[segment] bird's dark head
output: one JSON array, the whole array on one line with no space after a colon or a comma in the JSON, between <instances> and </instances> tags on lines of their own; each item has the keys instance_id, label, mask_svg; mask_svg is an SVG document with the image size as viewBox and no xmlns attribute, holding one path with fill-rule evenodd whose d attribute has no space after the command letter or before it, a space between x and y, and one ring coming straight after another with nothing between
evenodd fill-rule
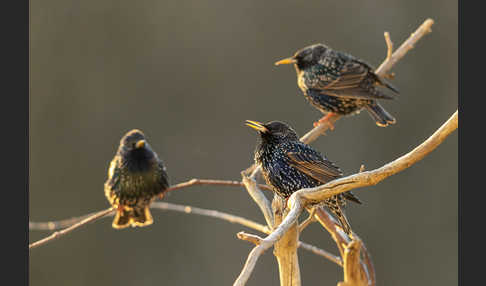
<instances>
[{"instance_id":1,"label":"bird's dark head","mask_svg":"<svg viewBox=\"0 0 486 286\"><path fill-rule=\"evenodd\" d=\"M316 44L304 48L297 51L292 57L286 58L276 62L275 65L288 64L294 64L300 70L302 70L317 64L319 60L322 56L329 48L322 44Z\"/></svg>"},{"instance_id":2,"label":"bird's dark head","mask_svg":"<svg viewBox=\"0 0 486 286\"><path fill-rule=\"evenodd\" d=\"M272 121L264 124L256 121L246 120L245 124L250 127L257 130L262 138L263 142L273 142L277 141L277 142L286 140L291 141L297 141L299 140L298 136L294 130L290 126L283 122L277 121Z\"/></svg>"},{"instance_id":3,"label":"bird's dark head","mask_svg":"<svg viewBox=\"0 0 486 286\"><path fill-rule=\"evenodd\" d=\"M125 134L120 141L120 145L118 151L119 155L121 155L126 164L134 171L142 171L149 167L150 163L156 156L147 141L143 132L137 129L133 129Z\"/></svg>"}]
</instances>

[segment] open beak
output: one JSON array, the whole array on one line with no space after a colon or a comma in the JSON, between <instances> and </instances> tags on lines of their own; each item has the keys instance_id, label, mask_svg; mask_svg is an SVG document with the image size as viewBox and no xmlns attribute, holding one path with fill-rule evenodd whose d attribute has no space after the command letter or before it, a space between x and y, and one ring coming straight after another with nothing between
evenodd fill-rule
<instances>
[{"instance_id":1,"label":"open beak","mask_svg":"<svg viewBox=\"0 0 486 286\"><path fill-rule=\"evenodd\" d=\"M135 145L136 148L139 149L145 147L146 143L146 141L144 140L139 140Z\"/></svg>"},{"instance_id":2,"label":"open beak","mask_svg":"<svg viewBox=\"0 0 486 286\"><path fill-rule=\"evenodd\" d=\"M268 129L261 123L256 121L246 120L245 123L246 125L263 133L268 132Z\"/></svg>"},{"instance_id":3,"label":"open beak","mask_svg":"<svg viewBox=\"0 0 486 286\"><path fill-rule=\"evenodd\" d=\"M288 58L287 58L280 60L275 63L276 66L283 64L293 64L297 63L297 60L295 58L291 57L290 57Z\"/></svg>"}]
</instances>

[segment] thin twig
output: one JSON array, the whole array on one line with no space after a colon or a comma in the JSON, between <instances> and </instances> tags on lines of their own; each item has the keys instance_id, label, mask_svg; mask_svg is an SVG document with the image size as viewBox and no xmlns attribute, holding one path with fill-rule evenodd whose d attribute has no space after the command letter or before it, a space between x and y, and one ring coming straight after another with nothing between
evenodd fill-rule
<instances>
[{"instance_id":1,"label":"thin twig","mask_svg":"<svg viewBox=\"0 0 486 286\"><path fill-rule=\"evenodd\" d=\"M263 214L267 224L272 229L274 225L274 217L269 200L265 196L262 192L258 187L256 181L253 176L248 177L243 171L242 174L242 181L245 186L247 191L260 209Z\"/></svg>"},{"instance_id":2,"label":"thin twig","mask_svg":"<svg viewBox=\"0 0 486 286\"><path fill-rule=\"evenodd\" d=\"M393 42L391 40L389 32L384 32L384 35L387 47L387 53L386 60L390 60L391 57L393 52Z\"/></svg>"},{"instance_id":3,"label":"thin twig","mask_svg":"<svg viewBox=\"0 0 486 286\"><path fill-rule=\"evenodd\" d=\"M393 43L391 40L389 32L385 32L384 35L387 47L387 55L385 60L389 60L391 58L393 51ZM390 72L383 76L386 78L390 79L394 79L395 75L393 72Z\"/></svg>"},{"instance_id":4,"label":"thin twig","mask_svg":"<svg viewBox=\"0 0 486 286\"><path fill-rule=\"evenodd\" d=\"M174 211L182 212L188 214L195 214L219 219L233 223L242 225L248 227L266 234L270 234L271 232L268 226L263 225L245 218L222 212L213 210L205 209L184 205L180 205L172 203L160 202L154 202L151 206L152 209L156 209ZM300 247L315 254L323 257L341 266L342 266L342 260L337 256L310 244L300 241L299 242L299 247Z\"/></svg>"},{"instance_id":5,"label":"thin twig","mask_svg":"<svg viewBox=\"0 0 486 286\"><path fill-rule=\"evenodd\" d=\"M344 250L343 246L351 241L351 240L342 230L340 226L332 216L323 208L319 206L316 210L315 216L317 220L331 236L336 243L341 257L344 255Z\"/></svg>"},{"instance_id":6,"label":"thin twig","mask_svg":"<svg viewBox=\"0 0 486 286\"><path fill-rule=\"evenodd\" d=\"M76 224L72 225L72 226L60 231L55 232L49 236L45 238L35 242L29 245L29 249L32 249L60 237L69 233L83 225L96 221L96 220L101 218L114 211L115 209L112 207L105 210L99 212L94 215L87 218Z\"/></svg>"},{"instance_id":7,"label":"thin twig","mask_svg":"<svg viewBox=\"0 0 486 286\"><path fill-rule=\"evenodd\" d=\"M238 239L248 241L256 245L258 245L261 243L262 239L262 238L256 235L243 232L243 231L237 233L237 237Z\"/></svg>"},{"instance_id":8,"label":"thin twig","mask_svg":"<svg viewBox=\"0 0 486 286\"><path fill-rule=\"evenodd\" d=\"M371 255L362 241L355 233L353 238L361 240L361 252L363 255L364 262L365 267L361 267L367 271L367 275L370 283L368 284L371 286L375 286L376 284L376 279L375 270L371 257Z\"/></svg>"},{"instance_id":9,"label":"thin twig","mask_svg":"<svg viewBox=\"0 0 486 286\"><path fill-rule=\"evenodd\" d=\"M359 172L360 173L364 171L365 171L365 166L363 163L360 167Z\"/></svg>"},{"instance_id":10,"label":"thin twig","mask_svg":"<svg viewBox=\"0 0 486 286\"><path fill-rule=\"evenodd\" d=\"M428 19L404 42L403 42L401 46L397 49L395 51L390 58L387 58L375 71L377 75L384 77L391 69L407 52L413 48L418 41L425 35L431 32L431 27L434 23L433 19Z\"/></svg>"},{"instance_id":11,"label":"thin twig","mask_svg":"<svg viewBox=\"0 0 486 286\"><path fill-rule=\"evenodd\" d=\"M311 223L316 221L315 217L314 217L316 210L316 208L314 207L309 211L309 215L307 219L302 222L299 226L299 231L301 234L303 230Z\"/></svg>"},{"instance_id":12,"label":"thin twig","mask_svg":"<svg viewBox=\"0 0 486 286\"><path fill-rule=\"evenodd\" d=\"M96 215L98 212L93 212L86 215L71 218L57 221L39 222L30 222L29 220L29 230L50 230L52 231L66 228L71 226L83 220L92 216Z\"/></svg>"},{"instance_id":13,"label":"thin twig","mask_svg":"<svg viewBox=\"0 0 486 286\"><path fill-rule=\"evenodd\" d=\"M217 218L231 223L238 224L254 229L263 233L269 233L270 229L268 227L256 222L250 220L245 218L222 212L214 210L204 209L186 205L180 205L171 203L161 202L154 202L151 206L152 209L157 209L175 211L182 212L188 214L195 214L210 217Z\"/></svg>"},{"instance_id":14,"label":"thin twig","mask_svg":"<svg viewBox=\"0 0 486 286\"><path fill-rule=\"evenodd\" d=\"M328 252L318 248L314 246L300 241L299 243L299 247L307 250L317 255L322 256L332 261L342 267L342 259L339 257Z\"/></svg>"},{"instance_id":15,"label":"thin twig","mask_svg":"<svg viewBox=\"0 0 486 286\"><path fill-rule=\"evenodd\" d=\"M189 187L195 185L212 185L233 186L246 186L240 181L222 180L204 179L200 179L194 178L190 180L185 182L179 183L168 188L165 192L168 192L180 189ZM269 186L261 184L257 186L262 189L268 190L272 190Z\"/></svg>"}]
</instances>

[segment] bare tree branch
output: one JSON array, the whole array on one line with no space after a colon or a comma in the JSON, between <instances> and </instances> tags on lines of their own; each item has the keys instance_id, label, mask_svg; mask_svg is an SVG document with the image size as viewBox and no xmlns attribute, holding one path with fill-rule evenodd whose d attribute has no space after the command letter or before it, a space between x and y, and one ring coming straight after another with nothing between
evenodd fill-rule
<instances>
[{"instance_id":1,"label":"bare tree branch","mask_svg":"<svg viewBox=\"0 0 486 286\"><path fill-rule=\"evenodd\" d=\"M241 186L246 187L243 183L239 181L221 180L205 179L201 179L193 178L194 179L174 185L168 188L166 191L167 192L189 187L195 185L211 185L232 186ZM270 186L265 185L261 184L257 186L262 189L271 190Z\"/></svg>"},{"instance_id":2,"label":"bare tree branch","mask_svg":"<svg viewBox=\"0 0 486 286\"><path fill-rule=\"evenodd\" d=\"M298 243L298 247L313 253L319 256L321 256L333 262L342 267L343 263L341 258L328 252L321 249L315 246L299 241ZM259 245L263 239L259 236L241 231L237 233L237 238L243 240L250 242L256 245Z\"/></svg>"},{"instance_id":3,"label":"bare tree branch","mask_svg":"<svg viewBox=\"0 0 486 286\"><path fill-rule=\"evenodd\" d=\"M29 230L55 230L62 229L68 227L89 217L97 214L99 212L94 212L85 215L68 219L58 221L42 222L29 222ZM174 185L170 187L166 190L167 192L189 187L196 185L210 185L233 186L240 186L245 187L245 183L238 181L224 180L202 179L193 178L191 180ZM268 185L259 184L257 188L268 190L272 190Z\"/></svg>"},{"instance_id":4,"label":"bare tree branch","mask_svg":"<svg viewBox=\"0 0 486 286\"><path fill-rule=\"evenodd\" d=\"M98 212L93 212L86 215L71 218L57 221L39 222L33 222L29 221L29 230L57 230L66 228L75 224L83 220L92 216L96 215Z\"/></svg>"},{"instance_id":5,"label":"bare tree branch","mask_svg":"<svg viewBox=\"0 0 486 286\"><path fill-rule=\"evenodd\" d=\"M311 223L316 221L316 220L314 216L316 211L316 208L312 208L309 210L309 214L308 218L299 225L299 233L303 233L301 232Z\"/></svg>"},{"instance_id":6,"label":"bare tree branch","mask_svg":"<svg viewBox=\"0 0 486 286\"><path fill-rule=\"evenodd\" d=\"M322 208L318 207L320 208L315 208L316 210L315 216L317 220L331 236L336 243L341 257L345 256L344 255L344 250L343 245L348 244L351 240L342 230L340 226L332 216L326 211Z\"/></svg>"},{"instance_id":7,"label":"bare tree branch","mask_svg":"<svg viewBox=\"0 0 486 286\"><path fill-rule=\"evenodd\" d=\"M361 253L363 254L364 260L365 267L361 267L367 271L368 278L370 283L369 284L369 285L374 286L376 285L376 282L375 269L369 252L360 238L355 235L353 236L361 241Z\"/></svg>"},{"instance_id":8,"label":"bare tree branch","mask_svg":"<svg viewBox=\"0 0 486 286\"><path fill-rule=\"evenodd\" d=\"M337 246L342 257L346 256L345 255L345 246L352 242L355 239L361 240L356 233L352 232L352 238L347 235L342 229L338 222L326 211L322 208L316 208L316 212L315 216L320 224L322 225L331 236L336 243ZM375 272L373 264L370 255L362 242L361 243L361 249L364 256L364 262L360 261L359 266L362 272L366 274L370 283L367 285L374 286L376 282L375 277ZM364 169L362 164L360 172ZM358 265L354 266L358 268Z\"/></svg>"},{"instance_id":9,"label":"bare tree branch","mask_svg":"<svg viewBox=\"0 0 486 286\"><path fill-rule=\"evenodd\" d=\"M375 185L386 178L400 172L421 160L443 142L451 133L457 129L458 125L458 111L456 111L444 124L425 141L410 152L378 169L363 172L342 178L334 180L324 185L313 188L303 189L293 194L301 197L304 201L309 202L315 201L318 202L326 199L330 197L356 188Z\"/></svg>"},{"instance_id":10,"label":"bare tree branch","mask_svg":"<svg viewBox=\"0 0 486 286\"><path fill-rule=\"evenodd\" d=\"M258 187L253 175L249 177L242 171L242 179L243 183L246 187L247 191L258 206L262 212L266 221L267 225L272 229L274 225L274 218L270 203L269 201Z\"/></svg>"},{"instance_id":11,"label":"bare tree branch","mask_svg":"<svg viewBox=\"0 0 486 286\"><path fill-rule=\"evenodd\" d=\"M293 205L291 210L279 226L272 233L262 240L260 244L251 251L245 264L242 271L233 285L236 286L240 286L245 285L249 278L253 270L260 255L269 248L273 246L277 240L281 238L294 224L303 209L302 205L299 201L295 201Z\"/></svg>"},{"instance_id":12,"label":"bare tree branch","mask_svg":"<svg viewBox=\"0 0 486 286\"><path fill-rule=\"evenodd\" d=\"M375 71L375 73L385 78L387 74L391 69L400 59L404 57L407 52L412 49L417 42L424 36L430 32L431 32L431 27L434 23L433 19L428 19L396 50L389 58L388 55L386 59ZM307 144L311 143L315 140L327 130L328 130L330 126L326 124L321 124L314 128L302 137L301 141ZM333 116L330 120L332 125L342 116Z\"/></svg>"},{"instance_id":13,"label":"bare tree branch","mask_svg":"<svg viewBox=\"0 0 486 286\"><path fill-rule=\"evenodd\" d=\"M284 232L288 230L293 223L290 219L297 219L303 208L303 204L307 205L312 201L307 197L299 198L300 194L309 196L308 192L317 197L316 193L312 193L311 189L307 190L303 189L293 194L288 201L292 208L292 210L282 223L275 230L275 232L263 239L262 243L253 249L250 253L243 268L234 285L245 285L254 268L259 256L267 249L273 245L277 240L281 238ZM428 19L390 56L387 54L386 60L374 72L382 77L386 76L390 69L410 50L414 47L415 43L428 33L431 32L431 27L435 21ZM315 140L334 124L341 116L334 116L329 124L321 124L311 130L300 139L304 143L308 144ZM341 187L337 181L345 181L346 177L312 189L312 190L323 189L327 186L332 183L334 188ZM260 166L254 165L247 169L253 171L250 177L254 178L261 169ZM389 52L392 48L391 41L387 32L385 38ZM346 236L336 235L335 240L341 240ZM344 254L344 248L338 244L342 257ZM316 202L325 200L321 197L314 200ZM336 224L333 225L334 230L330 233L336 233ZM335 194L345 192L336 190ZM364 172L353 176L370 173ZM334 194L334 193L326 195L327 198ZM328 227L332 226L328 223L324 223ZM298 209L298 214L292 212ZM296 217L290 217L291 212ZM348 185L355 182L347 182ZM346 191L352 189L347 187ZM328 190L329 193L334 190Z\"/></svg>"},{"instance_id":14,"label":"bare tree branch","mask_svg":"<svg viewBox=\"0 0 486 286\"><path fill-rule=\"evenodd\" d=\"M386 178L407 168L422 159L439 145L457 128L458 122L457 110L449 120L445 123L431 136L427 140L407 154L380 168L370 171L363 172L353 175L332 181L324 185L313 188L299 190L291 195L288 201L288 207L291 208L289 214L277 228L270 235L263 239L261 243L251 251L241 273L233 285L245 285L251 274L260 255L267 249L274 245L297 220L303 209L308 205L315 204L323 201L334 195L360 187L374 185Z\"/></svg>"},{"instance_id":15,"label":"bare tree branch","mask_svg":"<svg viewBox=\"0 0 486 286\"><path fill-rule=\"evenodd\" d=\"M383 77L387 74L390 69L409 51L410 51L421 38L432 31L430 27L434 24L434 20L428 18L406 41L402 43L402 45L393 53L391 57L386 59L375 71L375 73Z\"/></svg>"},{"instance_id":16,"label":"bare tree branch","mask_svg":"<svg viewBox=\"0 0 486 286\"><path fill-rule=\"evenodd\" d=\"M276 258L278 263L280 284L282 286L300 286L301 282L300 269L298 255L297 251L300 231L297 219L290 228L286 231L282 237L275 242L273 254ZM280 225L283 219L287 216L289 209L285 207L285 202L279 195L274 195L272 206L274 217L275 225Z\"/></svg>"},{"instance_id":17,"label":"bare tree branch","mask_svg":"<svg viewBox=\"0 0 486 286\"><path fill-rule=\"evenodd\" d=\"M318 248L312 245L300 241L299 243L299 247L309 251L317 255L322 256L335 263L342 267L343 266L341 258L328 252Z\"/></svg>"},{"instance_id":18,"label":"bare tree branch","mask_svg":"<svg viewBox=\"0 0 486 286\"><path fill-rule=\"evenodd\" d=\"M238 239L248 241L256 245L258 245L261 243L262 239L262 238L258 236L253 234L249 234L242 231L237 233L237 237Z\"/></svg>"},{"instance_id":19,"label":"bare tree branch","mask_svg":"<svg viewBox=\"0 0 486 286\"><path fill-rule=\"evenodd\" d=\"M269 227L242 217L214 210L204 209L187 205L182 205L164 202L155 202L151 204L151 209L155 209L180 212L188 214L195 214L220 219L232 223L239 224L266 234L271 233ZM59 221L43 222L29 222L29 226L30 230L54 230L66 228L84 220L106 211L104 210L99 212L95 212L84 216L67 219ZM342 262L340 258L330 253L315 246L299 241L299 247L300 247L315 254L323 257L341 266L342 266ZM113 216L115 212L109 212L96 218L97 219Z\"/></svg>"},{"instance_id":20,"label":"bare tree branch","mask_svg":"<svg viewBox=\"0 0 486 286\"><path fill-rule=\"evenodd\" d=\"M319 125L315 127L300 138L300 141L305 142L303 143L309 144L316 140L319 136L323 135L327 130L331 128L331 125L335 125L333 124L343 116L337 114L327 120L324 124L319 124ZM328 124L328 123L328 122L332 124Z\"/></svg>"},{"instance_id":21,"label":"bare tree branch","mask_svg":"<svg viewBox=\"0 0 486 286\"><path fill-rule=\"evenodd\" d=\"M214 210L205 209L184 205L180 205L171 203L161 202L154 202L151 206L152 209L157 209L175 211L182 212L188 214L195 214L210 217L217 218L231 223L238 224L245 226L249 228L257 230L263 233L268 233L271 231L268 227L258 223L245 218L222 212Z\"/></svg>"},{"instance_id":22,"label":"bare tree branch","mask_svg":"<svg viewBox=\"0 0 486 286\"><path fill-rule=\"evenodd\" d=\"M243 269L234 285L245 285L260 255L267 249L275 245L275 252L281 255L276 255L278 259L288 255L289 247L282 247L280 252L278 244L283 237L290 236L290 230L295 228L296 235L290 241L296 245L290 248L295 251L297 245L327 258L340 265L344 264L345 280L337 284L342 286L351 285L369 285L363 283L365 276L374 284L375 279L373 266L369 254L358 237L354 236L352 240L344 234L338 225L324 210L316 213L317 220L334 236L344 262L340 258L314 247L298 241L299 228L297 223L299 216L306 207L320 202L334 195L359 187L374 185L382 180L407 168L423 158L434 149L452 132L457 128L457 112L438 130L427 140L409 153L378 169L345 177L315 188L303 189L293 194L288 202L288 214L279 225L270 209L270 204L260 189L272 190L268 185L257 185L255 178L261 168L255 165L246 170L253 172L249 177L242 173L242 182L234 181L194 179L170 187L167 191L171 191L195 185L210 185L245 186L248 191L263 212L268 226L264 226L250 220L216 211L159 202L151 204L153 208L172 210L203 215L222 219L234 223L238 223L268 234L277 225L276 229L265 238L243 233L238 234L238 238L251 241L257 245L250 253ZM97 220L108 215L114 214L114 207L100 212L76 218L55 222L41 223L29 222L29 229L55 229L71 224L72 225L45 238L29 245L29 249L34 248L66 234L86 224ZM389 32L384 32L388 50L386 59L375 72L379 75L386 76L391 67L409 51L421 37L430 32L434 20L428 19L393 53L393 44L390 39ZM315 140L341 117L335 116L329 124L322 124L316 127L302 137L301 141L309 143ZM291 260L278 264L283 267L288 264L296 264L291 270L280 271L281 280L290 271L299 271L296 252L292 255L288 256ZM288 277L298 277L297 281L291 281L287 279L289 285L300 285L300 274ZM365 257L365 268L360 260L360 253L362 249ZM364 274L363 270L369 271L373 271Z\"/></svg>"},{"instance_id":23,"label":"bare tree branch","mask_svg":"<svg viewBox=\"0 0 486 286\"><path fill-rule=\"evenodd\" d=\"M29 249L32 249L62 236L82 226L91 222L93 222L105 216L109 213L114 212L115 209L112 207L105 210L99 212L94 215L87 218L86 218L78 223L71 226L63 230L55 232L49 236L45 238L35 242L31 244L29 244Z\"/></svg>"},{"instance_id":24,"label":"bare tree branch","mask_svg":"<svg viewBox=\"0 0 486 286\"><path fill-rule=\"evenodd\" d=\"M366 276L363 272L361 267L359 267L360 263L360 253L362 244L360 240L357 239L352 241L344 247L345 251L344 252L344 281L338 283L338 286L366 286L370 284Z\"/></svg>"}]
</instances>

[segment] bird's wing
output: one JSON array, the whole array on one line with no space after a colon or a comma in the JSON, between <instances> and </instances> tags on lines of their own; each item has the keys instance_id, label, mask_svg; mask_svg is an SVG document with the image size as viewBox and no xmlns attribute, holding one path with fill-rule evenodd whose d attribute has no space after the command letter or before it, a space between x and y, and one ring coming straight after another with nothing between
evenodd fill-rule
<instances>
[{"instance_id":1,"label":"bird's wing","mask_svg":"<svg viewBox=\"0 0 486 286\"><path fill-rule=\"evenodd\" d=\"M334 179L341 177L342 173L340 169L330 161L323 158L316 153L312 152L288 152L287 155L291 160L290 165L295 168L313 178L323 183L326 183Z\"/></svg>"},{"instance_id":2,"label":"bird's wing","mask_svg":"<svg viewBox=\"0 0 486 286\"><path fill-rule=\"evenodd\" d=\"M162 185L164 189L169 187L170 186L168 177L167 172L167 170L165 166L161 160L159 160L158 165L159 170L161 174L160 182Z\"/></svg>"},{"instance_id":3,"label":"bird's wing","mask_svg":"<svg viewBox=\"0 0 486 286\"><path fill-rule=\"evenodd\" d=\"M360 64L361 64L369 69L370 73L375 79L378 85L384 86L392 91L396 94L400 94L399 93L398 89L388 82L385 79L374 72L375 69L367 63L361 60L355 58L352 60Z\"/></svg>"},{"instance_id":4,"label":"bird's wing","mask_svg":"<svg viewBox=\"0 0 486 286\"><path fill-rule=\"evenodd\" d=\"M342 173L340 169L330 161L323 158L316 153L291 152L286 153L291 160L290 165L302 172L315 179L323 183L326 183L337 178L342 177ZM362 202L350 191L342 193L344 197L348 200L358 204L362 204Z\"/></svg>"},{"instance_id":5,"label":"bird's wing","mask_svg":"<svg viewBox=\"0 0 486 286\"><path fill-rule=\"evenodd\" d=\"M348 89L359 87L360 83L368 76L369 71L368 67L358 62L354 61L348 61L342 65L338 73L339 74L335 79L324 86L325 89L333 89L337 90Z\"/></svg>"},{"instance_id":6,"label":"bird's wing","mask_svg":"<svg viewBox=\"0 0 486 286\"><path fill-rule=\"evenodd\" d=\"M367 87L373 87L377 82L381 85L386 85L386 83L374 73L369 65L357 60L349 60L342 65L336 75L330 81L328 73L326 74L325 79L320 80L318 86L313 87L321 90L325 94L340 97L344 97L366 99L392 99L396 97L385 94L376 89L366 88ZM395 91L397 89L390 88Z\"/></svg>"},{"instance_id":7,"label":"bird's wing","mask_svg":"<svg viewBox=\"0 0 486 286\"><path fill-rule=\"evenodd\" d=\"M362 204L361 200L357 197L350 191L348 191L341 194L348 200L358 204Z\"/></svg>"},{"instance_id":8,"label":"bird's wing","mask_svg":"<svg viewBox=\"0 0 486 286\"><path fill-rule=\"evenodd\" d=\"M118 167L119 156L115 156L115 158L110 162L110 166L108 172L108 178L104 185L104 190L106 198L110 201L111 205L115 202L118 185L120 181L120 171Z\"/></svg>"}]
</instances>

